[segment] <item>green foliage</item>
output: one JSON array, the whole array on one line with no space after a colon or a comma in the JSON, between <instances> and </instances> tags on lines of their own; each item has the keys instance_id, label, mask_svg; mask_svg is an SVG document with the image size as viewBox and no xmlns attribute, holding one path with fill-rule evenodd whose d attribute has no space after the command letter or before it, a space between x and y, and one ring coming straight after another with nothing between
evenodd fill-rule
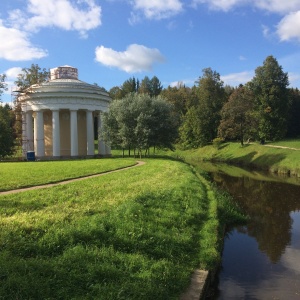
<instances>
[{"instance_id":1,"label":"green foliage","mask_svg":"<svg viewBox=\"0 0 300 300\"><path fill-rule=\"evenodd\" d=\"M151 95L149 96L154 97L159 96L163 88L159 79L155 76L153 76L151 80L148 76L145 76L143 80L141 82L137 79L135 79L135 77L130 78L123 83L121 87L116 86L110 89L109 94L112 99L121 99L127 96L128 94L133 93L137 93Z\"/></svg>"},{"instance_id":2,"label":"green foliage","mask_svg":"<svg viewBox=\"0 0 300 300\"><path fill-rule=\"evenodd\" d=\"M14 117L11 109L7 103L4 107L0 105L0 158L3 157L11 155L13 153L14 141L14 132L13 127Z\"/></svg>"},{"instance_id":3,"label":"green foliage","mask_svg":"<svg viewBox=\"0 0 300 300\"><path fill-rule=\"evenodd\" d=\"M15 82L16 86L22 91L34 84L39 84L48 80L49 78L49 72L45 68L41 69L42 68L37 65L39 64L32 64L30 68L24 68L22 69L22 73L18 75L17 79Z\"/></svg>"},{"instance_id":4,"label":"green foliage","mask_svg":"<svg viewBox=\"0 0 300 300\"><path fill-rule=\"evenodd\" d=\"M297 88L295 89L289 89L289 99L290 105L289 109L288 120L287 137L291 138L292 137L299 137L300 135L300 92Z\"/></svg>"},{"instance_id":5,"label":"green foliage","mask_svg":"<svg viewBox=\"0 0 300 300\"><path fill-rule=\"evenodd\" d=\"M190 275L195 268L211 266L220 259L220 254L216 251L217 213L214 202L209 201L206 191L211 192L209 184L201 177L197 178L188 165L173 161L159 160L148 160L145 166L82 181L62 186L5 196L0 196L0 245L1 249L0 256L0 298L5 299L165 299L177 299L190 281Z\"/></svg>"},{"instance_id":6,"label":"green foliage","mask_svg":"<svg viewBox=\"0 0 300 300\"><path fill-rule=\"evenodd\" d=\"M163 147L172 148L172 144L176 137L176 123L171 112L171 105L166 102L162 97L152 97L147 94L142 94L132 93L120 100L116 100L112 102L108 113L104 114L102 131L101 135L105 141L113 146L118 146L122 148L136 149L141 153L142 150L146 150L150 147Z\"/></svg>"},{"instance_id":7,"label":"green foliage","mask_svg":"<svg viewBox=\"0 0 300 300\"><path fill-rule=\"evenodd\" d=\"M217 131L221 117L220 112L225 101L225 91L219 74L209 68L203 70L203 76L196 82L198 85L197 90L198 102L191 106L184 118L183 124L180 129L180 142L187 147L197 147L206 145L212 141L217 135Z\"/></svg>"},{"instance_id":8,"label":"green foliage","mask_svg":"<svg viewBox=\"0 0 300 300\"><path fill-rule=\"evenodd\" d=\"M231 94L228 101L224 105L221 111L222 118L218 130L219 136L229 140L240 140L242 146L243 145L244 139L254 137L251 135L256 129L257 121L255 117L253 112L254 106L254 98L252 92L245 87L241 86L234 90Z\"/></svg>"},{"instance_id":9,"label":"green foliage","mask_svg":"<svg viewBox=\"0 0 300 300\"><path fill-rule=\"evenodd\" d=\"M261 139L270 140L277 140L282 138L285 136L287 129L287 122L289 107L288 87L289 83L287 73L284 73L281 67L273 56L268 56L265 60L262 66L258 67L255 71L255 76L251 82L250 85L256 100L256 108L259 113L259 135Z\"/></svg>"}]
</instances>

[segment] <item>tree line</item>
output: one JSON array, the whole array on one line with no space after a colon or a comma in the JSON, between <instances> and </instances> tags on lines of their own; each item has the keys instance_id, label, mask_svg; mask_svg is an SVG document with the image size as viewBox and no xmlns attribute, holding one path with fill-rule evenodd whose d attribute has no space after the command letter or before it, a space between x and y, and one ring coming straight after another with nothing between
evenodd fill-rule
<instances>
[{"instance_id":1,"label":"tree line","mask_svg":"<svg viewBox=\"0 0 300 300\"><path fill-rule=\"evenodd\" d=\"M215 139L231 141L239 141L242 145L246 140L272 141L284 138L295 138L300 136L300 91L296 88L289 88L288 75L273 56L268 56L261 66L257 67L253 79L245 84L235 87L224 85L219 73L209 68L202 69L202 74L191 88L179 83L176 87L164 88L156 76L150 78L146 76L140 81L134 77L129 78L120 86L114 86L108 92L112 99L109 112L103 115L103 128L101 135L103 139L114 147L118 147L139 152L141 154L144 149L146 153L150 147L165 148L172 148L175 143L180 144L184 149L201 147L213 142ZM21 90L33 84L46 81L49 75L45 69L41 69L38 65L32 65L31 68L24 69L17 79L16 84ZM5 74L0 79L0 96L5 87ZM12 112L17 110L16 104ZM4 119L0 114L0 121Z\"/></svg>"},{"instance_id":2,"label":"tree line","mask_svg":"<svg viewBox=\"0 0 300 300\"><path fill-rule=\"evenodd\" d=\"M273 56L267 56L262 65L256 68L255 75L252 80L245 84L237 87L225 86L221 79L220 74L210 68L203 69L203 73L191 88L181 84L175 87L155 89L167 103L171 104L170 109L172 120L176 133L172 135L174 141L186 149L204 146L216 140L239 141L243 145L244 141L255 140L260 142L279 140L285 138L295 138L300 136L300 91L296 88L289 88L288 75ZM133 93L145 93L145 88L139 89L138 81L133 77L128 80L121 86L112 88L109 92L113 99L123 99L115 93L116 89L126 95ZM159 80L155 77L156 86L162 87ZM150 82L149 78L144 78L141 83ZM148 89L147 95L154 97L158 94L151 94Z\"/></svg>"}]
</instances>

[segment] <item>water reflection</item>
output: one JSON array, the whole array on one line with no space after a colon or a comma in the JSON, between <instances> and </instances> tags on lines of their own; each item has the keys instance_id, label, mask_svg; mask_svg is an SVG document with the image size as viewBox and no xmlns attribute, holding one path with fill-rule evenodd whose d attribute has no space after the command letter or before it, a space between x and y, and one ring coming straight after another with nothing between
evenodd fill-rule
<instances>
[{"instance_id":1,"label":"water reflection","mask_svg":"<svg viewBox=\"0 0 300 300\"><path fill-rule=\"evenodd\" d=\"M246 228L237 229L243 231L257 240L260 250L268 255L269 259L274 263L277 263L285 249L291 240L291 230L293 222L290 213L294 211L300 210L300 187L296 185L292 185L284 183L265 181L258 181L254 179L242 177L243 178L233 177L224 174L214 174L213 178L218 185L230 192L245 212L249 215L251 220Z\"/></svg>"},{"instance_id":2,"label":"water reflection","mask_svg":"<svg viewBox=\"0 0 300 300\"><path fill-rule=\"evenodd\" d=\"M212 176L217 185L228 191L251 218L247 226L236 227L226 235L222 261L222 269L219 275L219 281L218 292L214 299L300 299L300 185L278 182L279 178L269 177L265 175L253 173L245 175L245 169L238 173L235 168L233 177L223 172L213 172Z\"/></svg>"}]
</instances>

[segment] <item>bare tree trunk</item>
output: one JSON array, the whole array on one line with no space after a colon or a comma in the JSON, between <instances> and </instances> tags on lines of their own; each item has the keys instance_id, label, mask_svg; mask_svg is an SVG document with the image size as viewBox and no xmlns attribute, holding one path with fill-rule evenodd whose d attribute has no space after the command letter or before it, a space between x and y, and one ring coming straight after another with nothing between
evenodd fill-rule
<instances>
[{"instance_id":1,"label":"bare tree trunk","mask_svg":"<svg viewBox=\"0 0 300 300\"><path fill-rule=\"evenodd\" d=\"M122 148L122 156L124 159L124 148Z\"/></svg>"}]
</instances>

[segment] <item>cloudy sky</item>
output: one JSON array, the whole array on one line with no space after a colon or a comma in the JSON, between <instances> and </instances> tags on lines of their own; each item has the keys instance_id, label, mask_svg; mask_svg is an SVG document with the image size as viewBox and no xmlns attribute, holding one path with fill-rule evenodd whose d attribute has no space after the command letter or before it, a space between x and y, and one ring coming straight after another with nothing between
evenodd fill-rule
<instances>
[{"instance_id":1,"label":"cloudy sky","mask_svg":"<svg viewBox=\"0 0 300 300\"><path fill-rule=\"evenodd\" d=\"M285 72L289 73L291 87L300 87L300 0L138 0L1 0L0 23L0 74L7 74L8 82L12 83L22 68L30 67L32 63L47 69L68 64L79 69L79 79L91 83L96 83L108 90L114 86L118 86L131 77L140 78L157 76L165 87L181 82L191 86L201 74L203 69L209 67L218 72L225 83L235 86L248 81L253 77L255 68L261 65L268 55L274 55ZM2 96L3 101L10 101L10 95Z\"/></svg>"}]
</instances>

